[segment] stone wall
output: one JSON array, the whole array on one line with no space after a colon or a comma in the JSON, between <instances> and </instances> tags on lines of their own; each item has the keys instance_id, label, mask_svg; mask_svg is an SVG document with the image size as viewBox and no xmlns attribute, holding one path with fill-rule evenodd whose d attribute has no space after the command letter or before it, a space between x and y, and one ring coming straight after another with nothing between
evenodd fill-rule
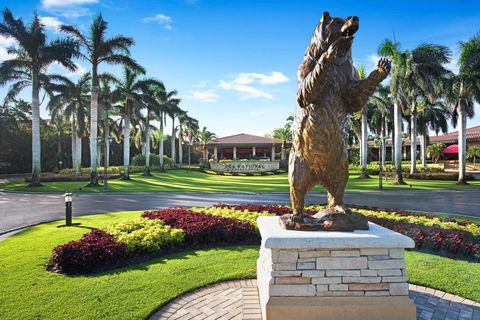
<instances>
[{"instance_id":1,"label":"stone wall","mask_svg":"<svg viewBox=\"0 0 480 320\"><path fill-rule=\"evenodd\" d=\"M279 161L229 161L227 162L211 162L210 164L211 170L218 172L243 173L256 173L272 171L279 169L280 165Z\"/></svg>"},{"instance_id":2,"label":"stone wall","mask_svg":"<svg viewBox=\"0 0 480 320\"><path fill-rule=\"evenodd\" d=\"M276 297L295 296L299 297L314 296L404 296L408 295L408 277L406 273L403 248L388 248L330 249L311 250L305 249L269 249L262 246L257 265L259 278L269 282L267 296Z\"/></svg>"}]
</instances>

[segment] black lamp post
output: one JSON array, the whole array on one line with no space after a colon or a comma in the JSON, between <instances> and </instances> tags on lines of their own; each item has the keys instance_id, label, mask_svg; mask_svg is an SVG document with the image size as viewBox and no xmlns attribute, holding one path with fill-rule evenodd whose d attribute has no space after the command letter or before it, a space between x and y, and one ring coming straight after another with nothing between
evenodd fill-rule
<instances>
[{"instance_id":1,"label":"black lamp post","mask_svg":"<svg viewBox=\"0 0 480 320\"><path fill-rule=\"evenodd\" d=\"M71 226L72 224L72 193L68 192L64 194L66 208L65 215L66 213L65 222L66 220L65 225L67 226Z\"/></svg>"}]
</instances>

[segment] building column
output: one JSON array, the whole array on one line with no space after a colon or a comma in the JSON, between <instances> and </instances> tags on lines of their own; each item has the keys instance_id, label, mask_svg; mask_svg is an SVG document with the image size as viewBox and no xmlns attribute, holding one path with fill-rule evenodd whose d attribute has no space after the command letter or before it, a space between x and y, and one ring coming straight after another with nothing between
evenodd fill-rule
<instances>
[{"instance_id":1,"label":"building column","mask_svg":"<svg viewBox=\"0 0 480 320\"><path fill-rule=\"evenodd\" d=\"M235 146L233 148L233 159L235 160L237 157L237 150Z\"/></svg>"},{"instance_id":2,"label":"building column","mask_svg":"<svg viewBox=\"0 0 480 320\"><path fill-rule=\"evenodd\" d=\"M275 161L275 145L272 145L271 152L271 161Z\"/></svg>"},{"instance_id":3,"label":"building column","mask_svg":"<svg viewBox=\"0 0 480 320\"><path fill-rule=\"evenodd\" d=\"M214 154L215 160L218 160L218 151L217 146L214 146Z\"/></svg>"},{"instance_id":4,"label":"building column","mask_svg":"<svg viewBox=\"0 0 480 320\"><path fill-rule=\"evenodd\" d=\"M256 148L254 145L252 148L252 156L256 156Z\"/></svg>"}]
</instances>

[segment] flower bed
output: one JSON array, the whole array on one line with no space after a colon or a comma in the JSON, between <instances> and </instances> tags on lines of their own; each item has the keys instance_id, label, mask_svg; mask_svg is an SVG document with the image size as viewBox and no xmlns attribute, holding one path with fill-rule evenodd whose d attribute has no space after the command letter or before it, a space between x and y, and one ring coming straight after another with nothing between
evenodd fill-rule
<instances>
[{"instance_id":1,"label":"flower bed","mask_svg":"<svg viewBox=\"0 0 480 320\"><path fill-rule=\"evenodd\" d=\"M131 258L188 246L204 246L249 243L259 243L260 239L256 221L259 216L288 214L292 212L291 208L284 206L267 206L246 204L240 205L231 205L219 204L212 207L187 209L181 208L173 208L144 212L141 217L110 226L103 230L95 229L85 235L79 240L69 242L55 248L48 264L48 270L70 274L92 272L110 266L127 262ZM448 255L480 261L480 225L456 220L450 217L440 218L432 214L413 212L402 210L385 210L357 206L355 210L367 216L370 221L413 238L417 249L440 252ZM314 214L324 206L310 206L305 209L306 214Z\"/></svg>"},{"instance_id":2,"label":"flower bed","mask_svg":"<svg viewBox=\"0 0 480 320\"><path fill-rule=\"evenodd\" d=\"M159 219L172 227L179 228L185 231L185 242L192 245L207 244L235 244L245 242L253 242L259 239L258 234L253 224L236 219L195 212L185 209L179 208L175 209L166 209L155 211L146 212L141 216L150 219Z\"/></svg>"}]
</instances>

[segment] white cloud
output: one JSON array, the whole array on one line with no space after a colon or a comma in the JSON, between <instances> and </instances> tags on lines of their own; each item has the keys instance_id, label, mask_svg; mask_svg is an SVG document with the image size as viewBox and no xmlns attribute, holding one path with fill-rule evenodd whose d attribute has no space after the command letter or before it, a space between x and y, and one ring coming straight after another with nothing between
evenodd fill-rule
<instances>
[{"instance_id":1,"label":"white cloud","mask_svg":"<svg viewBox=\"0 0 480 320\"><path fill-rule=\"evenodd\" d=\"M99 0L43 0L41 1L43 9L65 8L63 7L79 6L89 4L95 4L99 2Z\"/></svg>"},{"instance_id":2,"label":"white cloud","mask_svg":"<svg viewBox=\"0 0 480 320\"><path fill-rule=\"evenodd\" d=\"M189 91L190 95L187 97L193 100L201 101L206 102L216 102L220 96L213 90L199 90L195 91Z\"/></svg>"},{"instance_id":3,"label":"white cloud","mask_svg":"<svg viewBox=\"0 0 480 320\"><path fill-rule=\"evenodd\" d=\"M253 85L272 85L284 83L288 82L289 78L281 72L274 71L269 74L257 73L239 73L230 81L221 80L217 86L221 88L227 90L232 90L238 92L242 94L242 99L259 98L263 98L273 100L274 96L269 92L263 89L259 89Z\"/></svg>"},{"instance_id":4,"label":"white cloud","mask_svg":"<svg viewBox=\"0 0 480 320\"><path fill-rule=\"evenodd\" d=\"M40 17L41 24L42 23L45 27L45 28L50 30L54 32L59 32L59 28L63 23L60 21L55 17L46 16L44 17Z\"/></svg>"},{"instance_id":5,"label":"white cloud","mask_svg":"<svg viewBox=\"0 0 480 320\"><path fill-rule=\"evenodd\" d=\"M258 73L242 73L238 74L234 80L238 84L251 84L257 81L261 84L268 85L278 84L288 82L289 80L287 76L280 72L271 72L270 75L266 74Z\"/></svg>"},{"instance_id":6,"label":"white cloud","mask_svg":"<svg viewBox=\"0 0 480 320\"><path fill-rule=\"evenodd\" d=\"M238 84L233 81L229 82L221 80L218 85L221 88L227 90L232 90L238 92L242 94L242 99L261 98L270 99L270 100L274 99L273 95L265 91L255 88L251 86L242 84Z\"/></svg>"},{"instance_id":7,"label":"white cloud","mask_svg":"<svg viewBox=\"0 0 480 320\"><path fill-rule=\"evenodd\" d=\"M11 38L7 38L2 36L0 36L0 62L10 59L14 58L15 56L7 52L7 48L14 45L16 42L15 40Z\"/></svg>"},{"instance_id":8,"label":"white cloud","mask_svg":"<svg viewBox=\"0 0 480 320\"><path fill-rule=\"evenodd\" d=\"M164 14L157 14L157 15L150 17L146 17L141 20L146 23L153 22L155 22L160 24L164 26L165 29L170 30L172 29L171 23L172 25L173 20L171 17Z\"/></svg>"}]
</instances>

